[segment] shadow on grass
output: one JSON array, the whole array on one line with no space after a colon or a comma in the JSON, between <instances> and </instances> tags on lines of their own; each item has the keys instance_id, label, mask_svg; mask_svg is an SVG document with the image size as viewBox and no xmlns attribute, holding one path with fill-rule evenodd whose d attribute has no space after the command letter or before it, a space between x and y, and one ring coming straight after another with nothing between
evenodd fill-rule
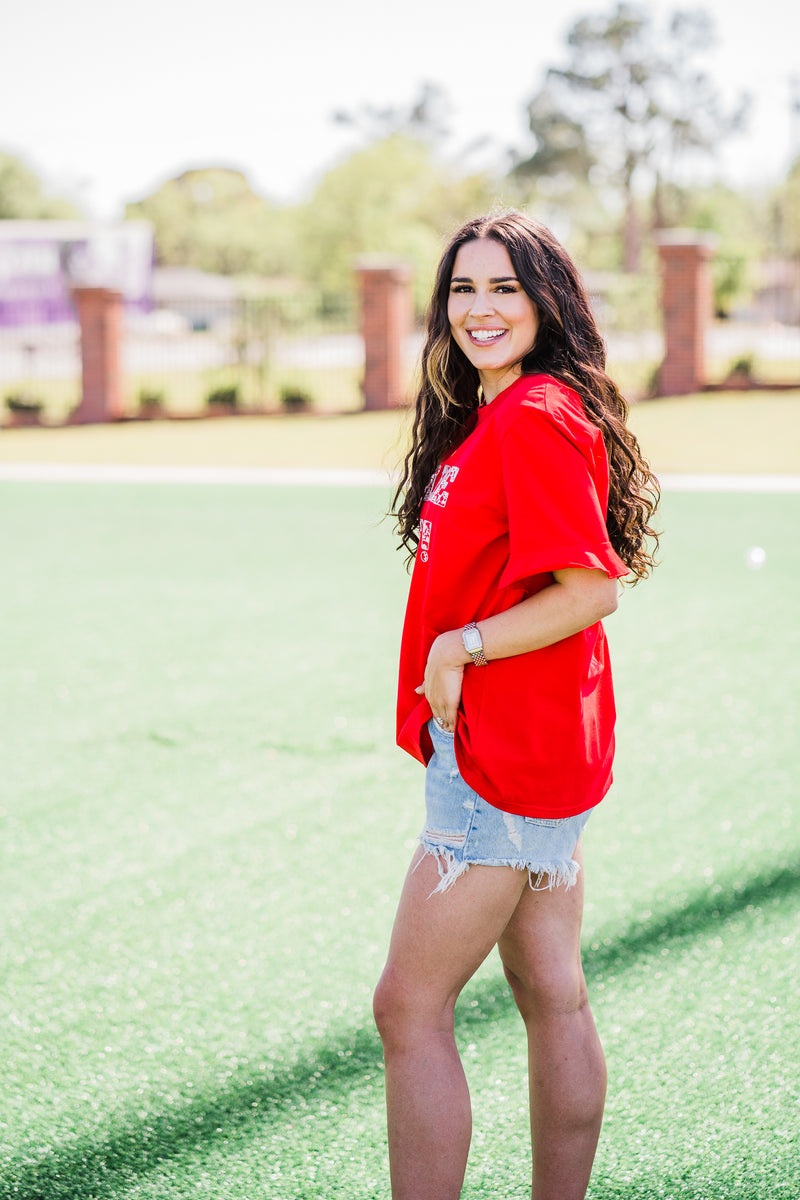
<instances>
[{"instance_id":1,"label":"shadow on grass","mask_svg":"<svg viewBox=\"0 0 800 1200\"><path fill-rule=\"evenodd\" d=\"M202 1094L178 1109L114 1122L105 1134L75 1139L38 1158L6 1161L0 1186L0 1200L76 1200L80 1197L109 1200L165 1164L193 1154L212 1142L227 1138L234 1142L260 1135L295 1109L308 1111L327 1096L374 1085L383 1070L380 1043L372 1027L341 1028L317 1046L311 1046L289 1067L253 1076L252 1068L245 1069L225 1087L210 1094ZM611 968L621 970L666 941L687 940L752 906L800 891L800 863L781 867L710 895L706 890L677 907L585 950L585 970L589 981ZM472 984L456 1017L459 1032L474 1037L482 1024L517 1012L505 983L497 977ZM757 1193L745 1177L702 1192L708 1200L755 1200ZM642 1183L627 1188L614 1184L605 1192L600 1184L597 1197L629 1200L654 1194ZM658 1191L659 1195L694 1196L687 1182L676 1178L674 1192Z\"/></svg>"}]
</instances>

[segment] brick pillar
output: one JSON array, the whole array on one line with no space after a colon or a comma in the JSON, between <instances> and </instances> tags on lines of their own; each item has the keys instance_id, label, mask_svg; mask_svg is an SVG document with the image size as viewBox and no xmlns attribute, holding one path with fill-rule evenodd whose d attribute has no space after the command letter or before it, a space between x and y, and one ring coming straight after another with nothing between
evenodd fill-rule
<instances>
[{"instance_id":1,"label":"brick pillar","mask_svg":"<svg viewBox=\"0 0 800 1200\"><path fill-rule=\"evenodd\" d=\"M363 386L365 410L384 409L401 405L407 401L405 374L405 342L412 330L413 306L410 286L412 273L408 266L395 260L361 259L355 265L361 293L362 331L365 349L365 372Z\"/></svg>"},{"instance_id":2,"label":"brick pillar","mask_svg":"<svg viewBox=\"0 0 800 1200\"><path fill-rule=\"evenodd\" d=\"M82 382L82 399L73 419L77 423L104 422L119 419L123 414L121 355L123 303L121 293L107 288L75 286L71 294L78 311L81 336Z\"/></svg>"},{"instance_id":3,"label":"brick pillar","mask_svg":"<svg viewBox=\"0 0 800 1200\"><path fill-rule=\"evenodd\" d=\"M664 230L657 237L662 269L662 301L665 339L665 356L659 372L659 393L663 395L685 394L701 390L705 383L704 341L706 328L713 314L713 295L710 266L716 244L716 237L694 230Z\"/></svg>"}]
</instances>

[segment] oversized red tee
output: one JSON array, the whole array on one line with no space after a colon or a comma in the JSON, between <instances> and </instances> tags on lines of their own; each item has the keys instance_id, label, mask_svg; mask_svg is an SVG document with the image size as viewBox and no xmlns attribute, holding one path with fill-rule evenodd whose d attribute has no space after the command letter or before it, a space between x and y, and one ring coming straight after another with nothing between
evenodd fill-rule
<instances>
[{"instance_id":1,"label":"oversized red tee","mask_svg":"<svg viewBox=\"0 0 800 1200\"><path fill-rule=\"evenodd\" d=\"M553 582L553 570L572 567L601 569L614 579L628 571L611 546L605 522L609 481L608 459L600 430L587 419L579 396L553 377L524 375L479 411L472 430L433 475L421 512L419 536L401 645L397 723L397 744L425 764L433 753L426 725L431 716L430 705L414 691L422 681L431 643L441 633L504 611ZM598 804L610 786L614 745L615 706L605 633L600 622L541 650L466 668L455 734L456 759L465 781L492 805L512 813L541 818L569 817Z\"/></svg>"}]
</instances>

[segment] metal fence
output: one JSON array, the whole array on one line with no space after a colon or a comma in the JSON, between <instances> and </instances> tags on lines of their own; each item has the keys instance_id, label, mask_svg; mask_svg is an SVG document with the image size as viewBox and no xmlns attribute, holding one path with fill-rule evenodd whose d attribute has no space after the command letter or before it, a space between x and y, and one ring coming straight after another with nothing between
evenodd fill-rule
<instances>
[{"instance_id":1,"label":"metal fence","mask_svg":"<svg viewBox=\"0 0 800 1200\"><path fill-rule=\"evenodd\" d=\"M749 379L762 382L800 385L800 261L787 258L768 260L748 265L733 263L719 255L713 266L721 273L732 269L742 293L731 302L728 319L716 321L706 336L706 356L709 382L720 383L730 376L739 376L744 383Z\"/></svg>"},{"instance_id":2,"label":"metal fence","mask_svg":"<svg viewBox=\"0 0 800 1200\"><path fill-rule=\"evenodd\" d=\"M160 298L150 312L130 311L126 314L123 353L125 412L129 415L195 415L219 408L255 412L303 406L326 413L361 409L364 354L355 299L347 299L321 313L316 297L300 292L277 296L237 295L232 281L227 281L214 295L176 294ZM800 384L800 263L760 264L752 300L733 317L710 324L706 339L707 379L718 386L741 366L754 382ZM39 411L46 421L64 421L80 402L80 344L77 320L57 323L0 327L0 417L12 410L20 420ZM608 345L610 369L631 399L645 395L663 353L657 277L610 277L593 279L592 299ZM409 374L419 346L418 337L409 342Z\"/></svg>"},{"instance_id":3,"label":"metal fence","mask_svg":"<svg viewBox=\"0 0 800 1200\"><path fill-rule=\"evenodd\" d=\"M254 412L305 406L321 411L352 411L361 407L364 351L354 303L345 301L321 314L303 295L268 299L257 297L209 298L192 295L157 304L150 312L126 311L122 352L126 414L194 415L218 407ZM63 421L80 401L80 335L77 320L56 323L0 328L0 399L14 412L41 408L47 420Z\"/></svg>"},{"instance_id":4,"label":"metal fence","mask_svg":"<svg viewBox=\"0 0 800 1200\"><path fill-rule=\"evenodd\" d=\"M80 336L77 320L57 323L0 327L0 396L5 412L0 411L0 416L5 416L8 411L23 413L29 411L34 413L41 407L50 419L61 419L77 405L80 399Z\"/></svg>"},{"instance_id":5,"label":"metal fence","mask_svg":"<svg viewBox=\"0 0 800 1200\"><path fill-rule=\"evenodd\" d=\"M234 297L228 300L204 300L196 296L172 299L147 314L131 318L127 324L124 362L128 403L136 409L159 402L170 412L196 411L215 403L255 412L305 404L321 411L347 411L360 408L364 353L354 305L345 302L321 315L303 295L275 299Z\"/></svg>"}]
</instances>

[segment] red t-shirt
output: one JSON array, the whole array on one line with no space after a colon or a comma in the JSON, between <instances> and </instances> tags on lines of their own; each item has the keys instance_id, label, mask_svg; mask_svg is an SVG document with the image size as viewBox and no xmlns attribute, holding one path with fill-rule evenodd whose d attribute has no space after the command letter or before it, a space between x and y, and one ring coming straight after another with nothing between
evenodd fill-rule
<instances>
[{"instance_id":1,"label":"red t-shirt","mask_svg":"<svg viewBox=\"0 0 800 1200\"><path fill-rule=\"evenodd\" d=\"M425 764L433 753L426 727L431 706L413 690L422 682L429 649L437 635L506 610L551 583L555 569L572 567L599 568L615 579L627 574L627 568L611 547L605 522L609 479L607 455L600 430L588 420L578 395L550 376L522 376L479 412L473 429L433 475L421 513L419 536L401 646L397 723L397 744ZM456 758L465 781L486 800L502 810L527 816L553 818L574 815L599 803L611 784L615 710L605 634L600 622L541 650L466 668L455 736Z\"/></svg>"}]
</instances>

